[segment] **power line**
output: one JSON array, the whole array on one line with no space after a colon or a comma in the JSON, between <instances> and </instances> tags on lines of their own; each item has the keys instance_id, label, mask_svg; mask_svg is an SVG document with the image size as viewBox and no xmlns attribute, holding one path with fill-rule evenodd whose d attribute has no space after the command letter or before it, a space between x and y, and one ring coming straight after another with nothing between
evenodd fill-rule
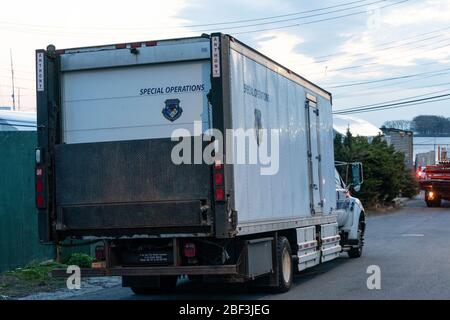
<instances>
[{"instance_id":1,"label":"power line","mask_svg":"<svg viewBox=\"0 0 450 320\"><path fill-rule=\"evenodd\" d=\"M379 0L372 2L347 8L340 9L322 13L318 13L310 15L305 16L286 19L267 22L258 23L245 25L241 26L237 26L221 28L221 30L231 30L235 29L259 26L285 22L291 21L298 20L306 19L318 16L327 15L333 13L341 12L350 10L366 6L383 2L385 2L388 0ZM210 31L214 31L217 29L208 29L206 30L202 30L205 32Z\"/></svg>"},{"instance_id":2,"label":"power line","mask_svg":"<svg viewBox=\"0 0 450 320\"><path fill-rule=\"evenodd\" d=\"M448 30L450 29L450 27L446 27L444 28L443 28L428 32L420 34L419 34L409 37L399 40L397 40L381 43L374 46L374 47L378 47L390 44L412 39L426 35L427 35ZM334 56L339 55L345 55L346 53L335 52L330 54L319 56L313 57L316 59L325 58Z\"/></svg>"},{"instance_id":3,"label":"power line","mask_svg":"<svg viewBox=\"0 0 450 320\"><path fill-rule=\"evenodd\" d=\"M440 99L436 99L436 100L422 102L407 104L399 106L388 107L380 108L376 108L367 110L355 111L346 113L342 113L342 114L346 115L347 114L353 114L371 112L380 111L394 109L412 106L420 105L437 102L442 101L450 100L450 98L444 98ZM341 114L340 113L336 113L339 114Z\"/></svg>"},{"instance_id":4,"label":"power line","mask_svg":"<svg viewBox=\"0 0 450 320\"><path fill-rule=\"evenodd\" d=\"M429 95L443 92L450 91L450 89L443 89L445 90L441 90L424 94L417 95L391 100L384 101L379 103L363 105L358 107L349 108L340 110L336 110L336 112L344 111L348 111L357 110L361 108L373 107L381 105L388 103L400 102L401 101L409 99L412 99Z\"/></svg>"},{"instance_id":5,"label":"power line","mask_svg":"<svg viewBox=\"0 0 450 320\"><path fill-rule=\"evenodd\" d=\"M32 78L18 77L16 75L16 70L14 70L14 79L27 80L35 81L34 80L36 79ZM0 75L1 78L6 78L10 79L12 77L10 76L6 76Z\"/></svg>"},{"instance_id":6,"label":"power line","mask_svg":"<svg viewBox=\"0 0 450 320\"><path fill-rule=\"evenodd\" d=\"M269 31L282 29L295 27L317 23L325 21L333 20L351 16L367 13L366 11L359 11L352 13L338 16L334 17L327 18L301 23L294 24L271 28L260 29L248 31L239 32L233 33L236 34L245 34L259 32ZM376 8L377 9L381 9L389 7L403 3L410 1L408 0L404 0Z\"/></svg>"},{"instance_id":7,"label":"power line","mask_svg":"<svg viewBox=\"0 0 450 320\"><path fill-rule=\"evenodd\" d=\"M336 100L349 97L351 98L355 97L364 96L378 95L380 94L393 93L402 92L406 90L422 89L438 87L446 86L450 85L450 82L444 82L446 83L441 83L433 84L425 86L408 87L401 90L397 89L391 90L386 90L374 92L370 93L370 91L370 90L378 88L379 87L371 88L367 88L369 92L365 91L357 93L353 93L346 95L333 95L333 100Z\"/></svg>"},{"instance_id":8,"label":"power line","mask_svg":"<svg viewBox=\"0 0 450 320\"><path fill-rule=\"evenodd\" d=\"M326 86L329 88L339 88L355 86L363 85L367 84L383 82L409 78L416 77L422 75L431 74L435 74L444 71L450 70L450 68L446 68L444 69L420 73L405 75L399 76L386 78L374 80L365 81L349 83L330 85ZM445 74L447 73L442 73Z\"/></svg>"},{"instance_id":9,"label":"power line","mask_svg":"<svg viewBox=\"0 0 450 320\"><path fill-rule=\"evenodd\" d=\"M445 36L445 34L443 35L437 35L433 36L423 39L419 39L399 44L392 46L390 46L376 50L377 52L380 51L388 50L401 47L406 46L413 43L425 41L432 39L434 39L440 37ZM337 53L332 55L328 55L328 57L344 56L348 57L352 57L364 55L367 53L357 53L353 54L343 53ZM323 59L325 60L321 60L313 62L314 63L321 63L330 61L332 59ZM385 44L380 44L373 47L382 47L388 43L383 43ZM439 43L448 39L443 39L436 42L435 43ZM417 47L418 48L431 44L426 44L421 46ZM401 42L405 40L400 40L397 42ZM393 42L389 42L390 45ZM313 58L317 59L317 56ZM450 28L444 28L446 29L450 29Z\"/></svg>"},{"instance_id":10,"label":"power line","mask_svg":"<svg viewBox=\"0 0 450 320\"><path fill-rule=\"evenodd\" d=\"M257 18L241 20L224 21L220 22L197 24L186 25L160 26L154 26L132 27L118 27L96 26L78 26L75 28L84 29L104 29L108 30L115 29L122 30L127 29L125 30L153 29L157 28L161 29L174 28L189 28L204 27L224 25L243 23L275 19L298 15L315 12L346 6L357 3L366 2L369 0L357 0L359 1L354 1L342 3L337 5L329 6L287 14L286 14ZM52 29L57 28L64 29L68 26L43 25L25 24L20 24L13 22L4 21L0 21L0 24L20 25L29 27L48 28Z\"/></svg>"},{"instance_id":11,"label":"power line","mask_svg":"<svg viewBox=\"0 0 450 320\"><path fill-rule=\"evenodd\" d=\"M316 16L334 13L342 11L349 10L368 5L388 1L386 0L378 0L378 1L367 3L363 5L360 5L346 8L313 15L288 19L274 21L255 24L251 24L229 27L221 28L225 30L247 28L253 26L268 24L280 23L284 21L291 20L296 20L308 18ZM23 26L31 28L40 28L40 30L31 30L31 32L43 32L47 35L49 31L53 34L58 34L54 27L48 26L40 26L23 24L19 24L9 23L9 25L22 27ZM305 25L324 21L333 20L341 18L358 14L366 13L366 11L362 11L349 14L334 17L323 19L311 21L294 25ZM261 30L246 31L245 33L254 32L258 32L268 30L273 30L281 28L290 27L288 26L283 26L274 28ZM376 9L380 9L401 3L409 1L410 0L403 0L398 2L379 7ZM188 30L191 32L208 32L217 30L217 28L213 29L197 30ZM96 35L91 32L87 33L78 33L79 37L94 36ZM63 32L65 33L58 33L66 36L70 34L76 37L77 33ZM336 6L327 7L318 9L314 11L329 9ZM347 5L359 2L357 1L353 2L347 3ZM269 19L273 17L271 17L259 18L262 19ZM247 19L250 21L254 21L256 19ZM186 27L193 27L194 25L189 26L183 26ZM45 30L45 28L52 28L49 30ZM200 24L195 26L201 26ZM123 27L118 29L124 29ZM166 27L163 28L167 29Z\"/></svg>"},{"instance_id":12,"label":"power line","mask_svg":"<svg viewBox=\"0 0 450 320\"><path fill-rule=\"evenodd\" d=\"M316 75L321 74L324 72L333 72L349 70L362 68L370 66L383 65L385 65L384 64L377 62L370 62L366 63L333 69L327 69L324 71L316 72L308 75ZM446 43L448 44L434 48L427 49L420 52L421 53L425 53L441 49L450 45L450 43ZM390 55L389 60L390 61L401 59L404 59L404 55L398 56L400 55L391 57ZM417 64L413 65L416 66L420 66L434 64L439 63L437 62L430 62L432 63L427 62L429 63ZM449 40L448 39L444 39L441 41L439 41L435 43L426 44L425 46L433 45L440 42L445 41ZM414 49L418 49L424 46L417 46L419 47L414 47L408 48L409 50ZM368 57L365 59L371 59L373 60L377 58L375 57Z\"/></svg>"},{"instance_id":13,"label":"power line","mask_svg":"<svg viewBox=\"0 0 450 320\"><path fill-rule=\"evenodd\" d=\"M388 83L382 83L378 85L372 86L370 86L366 89L374 89L381 88L389 86L393 86L393 85L397 86L406 83L410 83L410 79L402 81L397 82L398 80L394 80L392 81L397 81L394 83L390 83L389 81L385 81ZM449 72L437 72L437 73L426 75L418 76L418 79L422 79L420 80L436 77L438 77L449 74ZM422 84L421 88L425 88L427 86L423 86ZM339 88L337 89L341 89L343 88Z\"/></svg>"},{"instance_id":14,"label":"power line","mask_svg":"<svg viewBox=\"0 0 450 320\"><path fill-rule=\"evenodd\" d=\"M410 44L414 42L406 43L398 45L371 51L371 53L378 53L378 52L406 46L408 50L414 49L418 49L432 45L444 42L449 40L449 38L445 38L440 40L429 43L424 44L417 46L408 47L409 43ZM355 54L343 54L338 56L344 56L349 58L361 56L367 56L367 53L359 53ZM358 68L359 66L354 66L348 67L326 70L329 72L338 71L354 68ZM436 36L424 39L420 39L413 42L425 41L435 38L443 36L441 35ZM332 60L329 59L325 60L312 62L306 64L313 64L325 62ZM374 64L378 63L368 63L360 65L360 66L364 66ZM362 60L370 59L374 59L374 57L367 57ZM435 48L429 50L434 50L442 48L443 47L439 47ZM448 46L450 43L449 43L444 46ZM424 52L428 51L426 49Z\"/></svg>"},{"instance_id":15,"label":"power line","mask_svg":"<svg viewBox=\"0 0 450 320\"><path fill-rule=\"evenodd\" d=\"M405 101L396 103L385 104L376 106L368 107L356 107L344 109L333 112L333 114L349 114L366 112L382 110L399 108L401 107L414 105L433 102L446 100L450 99L450 94L444 94L442 95L438 95L430 97L412 100Z\"/></svg>"},{"instance_id":16,"label":"power line","mask_svg":"<svg viewBox=\"0 0 450 320\"><path fill-rule=\"evenodd\" d=\"M23 87L15 86L15 88L18 88L26 90L34 90L34 89L27 87ZM10 85L1 85L0 83L0 87L8 88L12 88L11 87Z\"/></svg>"}]
</instances>

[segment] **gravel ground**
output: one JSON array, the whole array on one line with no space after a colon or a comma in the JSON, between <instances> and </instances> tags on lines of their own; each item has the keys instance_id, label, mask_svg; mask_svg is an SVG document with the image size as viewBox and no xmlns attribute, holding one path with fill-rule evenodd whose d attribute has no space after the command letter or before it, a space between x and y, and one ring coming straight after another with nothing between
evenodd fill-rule
<instances>
[{"instance_id":1,"label":"gravel ground","mask_svg":"<svg viewBox=\"0 0 450 320\"><path fill-rule=\"evenodd\" d=\"M79 290L75 289L71 290L67 289L63 289L52 292L45 292L26 296L19 299L20 300L51 300L74 299L78 299L76 298L88 294L93 294L98 291L105 289L121 286L121 277L92 277L81 281L81 287Z\"/></svg>"}]
</instances>

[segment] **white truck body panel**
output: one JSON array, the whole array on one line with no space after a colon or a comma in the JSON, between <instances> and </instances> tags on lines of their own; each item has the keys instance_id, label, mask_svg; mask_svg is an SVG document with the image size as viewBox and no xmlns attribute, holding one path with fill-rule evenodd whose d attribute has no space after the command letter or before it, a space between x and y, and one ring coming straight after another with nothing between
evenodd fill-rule
<instances>
[{"instance_id":1,"label":"white truck body panel","mask_svg":"<svg viewBox=\"0 0 450 320\"><path fill-rule=\"evenodd\" d=\"M209 119L208 103L206 95L210 88L209 74L210 66L208 61L195 62L181 62L174 64L164 64L72 71L63 73L62 80L63 138L65 143L81 143L159 138L170 137L173 130L180 128L185 128L192 132L194 121L201 121L205 131L208 127ZM171 122L162 116L162 112L166 99L181 99L180 106L184 112L178 121Z\"/></svg>"},{"instance_id":2,"label":"white truck body panel","mask_svg":"<svg viewBox=\"0 0 450 320\"><path fill-rule=\"evenodd\" d=\"M336 200L334 178L334 165L331 106L330 102L289 78L231 48L230 65L232 118L233 128L250 129L255 128L255 109L261 113L262 128L277 130L279 134L279 171L273 175L260 175L261 164L234 164L235 206L238 213L238 221L241 226L256 224L261 221L282 220L292 220L332 214L336 207ZM309 175L307 148L307 123L305 105L307 93L317 97L317 109L319 109L319 121L313 121L311 128L313 163L313 176L315 183L319 185L314 193L314 199L316 214L312 216L310 208ZM248 93L249 88L260 93L255 96ZM234 140L234 157L236 162L236 144ZM317 205L323 200L323 207ZM250 139L256 139L256 135L252 135ZM316 158L320 154L320 163ZM247 152L250 144L246 144Z\"/></svg>"}]
</instances>

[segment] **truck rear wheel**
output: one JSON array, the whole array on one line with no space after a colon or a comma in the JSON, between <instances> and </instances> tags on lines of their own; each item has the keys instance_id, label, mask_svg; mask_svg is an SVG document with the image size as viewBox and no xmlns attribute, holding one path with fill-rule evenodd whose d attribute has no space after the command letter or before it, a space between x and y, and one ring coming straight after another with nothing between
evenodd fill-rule
<instances>
[{"instance_id":1,"label":"truck rear wheel","mask_svg":"<svg viewBox=\"0 0 450 320\"><path fill-rule=\"evenodd\" d=\"M135 294L140 295L145 295L163 293L168 293L173 291L176 287L177 282L178 278L177 276L161 276L159 280L159 286L145 287L147 286L135 286L131 287L131 289Z\"/></svg>"},{"instance_id":2,"label":"truck rear wheel","mask_svg":"<svg viewBox=\"0 0 450 320\"><path fill-rule=\"evenodd\" d=\"M278 264L277 268L278 276L278 285L274 289L275 292L281 293L289 291L292 285L293 279L293 264L291 248L288 239L285 237L279 237L277 243L277 258Z\"/></svg>"}]
</instances>

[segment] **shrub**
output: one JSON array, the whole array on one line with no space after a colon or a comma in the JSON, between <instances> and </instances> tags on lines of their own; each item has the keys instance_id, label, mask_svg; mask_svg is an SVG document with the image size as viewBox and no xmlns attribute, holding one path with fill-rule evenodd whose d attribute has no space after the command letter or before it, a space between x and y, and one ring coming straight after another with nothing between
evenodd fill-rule
<instances>
[{"instance_id":1,"label":"shrub","mask_svg":"<svg viewBox=\"0 0 450 320\"><path fill-rule=\"evenodd\" d=\"M81 268L90 268L94 259L91 256L84 253L74 253L70 255L70 256L65 263L65 264L70 265L76 265L80 267Z\"/></svg>"}]
</instances>

